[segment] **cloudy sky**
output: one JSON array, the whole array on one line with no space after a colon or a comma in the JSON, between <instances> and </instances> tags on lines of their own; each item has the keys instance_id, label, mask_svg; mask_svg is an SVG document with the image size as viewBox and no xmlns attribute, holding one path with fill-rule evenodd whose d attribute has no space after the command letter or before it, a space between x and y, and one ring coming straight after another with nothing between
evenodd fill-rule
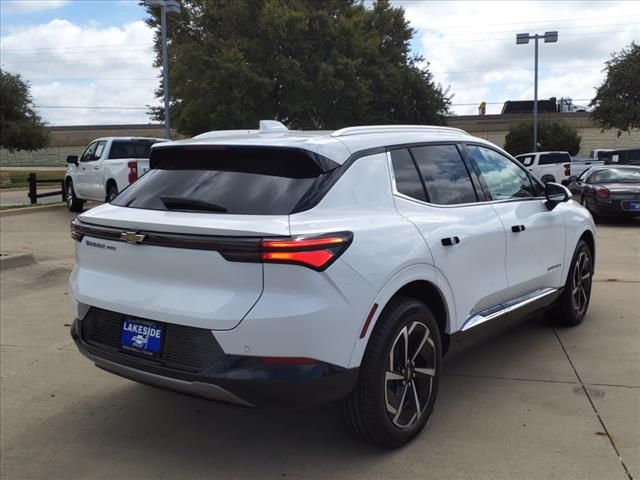
<instances>
[{"instance_id":1,"label":"cloudy sky","mask_svg":"<svg viewBox=\"0 0 640 480\"><path fill-rule=\"evenodd\" d=\"M417 31L411 49L425 58L437 82L454 94L452 111L459 115L476 113L480 101L488 101L488 113L499 113L502 103L508 99L533 98L533 45L515 45L515 34L520 32L541 33L551 30L560 31L558 44L540 44L540 71L539 98L570 97L578 104L586 105L603 79L602 69L611 52L619 51L633 40L640 41L640 1L504 1L488 2L392 0L394 4L405 7L407 18ZM0 0L0 60L3 70L19 73L31 83L34 100L42 117L52 125L131 123L149 123L146 106L158 104L152 93L157 86L159 70L153 68L152 33L144 24L145 12L136 0Z\"/></svg>"}]
</instances>

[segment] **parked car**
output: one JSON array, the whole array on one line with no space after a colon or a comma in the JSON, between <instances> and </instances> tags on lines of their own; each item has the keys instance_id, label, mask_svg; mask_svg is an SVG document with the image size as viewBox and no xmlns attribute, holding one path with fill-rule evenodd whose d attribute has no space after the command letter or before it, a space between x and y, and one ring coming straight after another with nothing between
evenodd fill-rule
<instances>
[{"instance_id":1,"label":"parked car","mask_svg":"<svg viewBox=\"0 0 640 480\"><path fill-rule=\"evenodd\" d=\"M540 152L517 155L516 158L536 176L544 182L560 182L570 176L571 158L569 152L555 151L549 151L547 152Z\"/></svg>"},{"instance_id":2,"label":"parked car","mask_svg":"<svg viewBox=\"0 0 640 480\"><path fill-rule=\"evenodd\" d=\"M73 212L80 212L86 200L90 200L103 202L112 200L117 194L144 174L149 168L149 157L151 145L155 143L165 141L165 139L138 137L107 137L94 140L86 148L80 158L73 156L67 156L68 167L65 177L65 198L69 210Z\"/></svg>"},{"instance_id":3,"label":"parked car","mask_svg":"<svg viewBox=\"0 0 640 480\"><path fill-rule=\"evenodd\" d=\"M594 160L588 157L572 157L570 165L570 176L562 180L561 182L564 186L569 184L569 178L578 176L585 171L595 166L599 166L604 165L604 161L600 160Z\"/></svg>"},{"instance_id":4,"label":"parked car","mask_svg":"<svg viewBox=\"0 0 640 480\"><path fill-rule=\"evenodd\" d=\"M611 152L614 149L610 149L606 148L608 149L594 149L590 151L590 153L589 158L593 160L598 160L603 161L603 157L605 156L607 152Z\"/></svg>"},{"instance_id":5,"label":"parked car","mask_svg":"<svg viewBox=\"0 0 640 480\"><path fill-rule=\"evenodd\" d=\"M628 149L614 150L601 154L605 165L615 164L624 165L640 165L640 148L636 148L632 149Z\"/></svg>"},{"instance_id":6,"label":"parked car","mask_svg":"<svg viewBox=\"0 0 640 480\"><path fill-rule=\"evenodd\" d=\"M310 405L341 399L346 423L356 436L391 448L407 443L422 430L434 407L442 371L442 360L452 336L487 323L522 317L547 308L552 318L564 325L576 325L583 321L589 303L595 252L595 226L588 212L570 199L570 192L560 184L542 183L496 145L453 128L417 126L379 126L346 128L330 133L295 132L271 125L256 132L210 133L191 140L154 144L148 173L108 203L80 214L70 225L77 257L70 281L76 312L70 333L80 351L102 369L141 382L246 407Z\"/></svg>"},{"instance_id":7,"label":"parked car","mask_svg":"<svg viewBox=\"0 0 640 480\"><path fill-rule=\"evenodd\" d=\"M640 166L604 166L591 168L577 177L572 177L568 187L572 193L573 197L590 211L594 217L607 216L619 216L636 217L640 216Z\"/></svg>"}]
</instances>

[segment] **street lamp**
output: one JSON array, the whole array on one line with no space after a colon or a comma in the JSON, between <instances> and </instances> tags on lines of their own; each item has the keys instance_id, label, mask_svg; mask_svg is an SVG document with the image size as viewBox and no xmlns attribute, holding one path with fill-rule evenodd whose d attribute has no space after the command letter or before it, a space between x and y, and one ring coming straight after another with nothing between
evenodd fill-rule
<instances>
[{"instance_id":1,"label":"street lamp","mask_svg":"<svg viewBox=\"0 0 640 480\"><path fill-rule=\"evenodd\" d=\"M180 3L176 0L144 0L144 5L148 7L160 7L161 13L161 26L162 48L163 82L165 135L167 139L171 139L170 111L169 102L169 90L168 67L167 38L166 19L167 13L180 13Z\"/></svg>"},{"instance_id":2,"label":"street lamp","mask_svg":"<svg viewBox=\"0 0 640 480\"><path fill-rule=\"evenodd\" d=\"M538 118L538 39L544 39L544 43L556 43L558 40L558 31L551 31L549 32L545 32L544 35L531 35L528 33L520 33L516 35L516 44L528 44L531 39L535 40L535 54L534 99L533 141L533 152L537 152L537 140Z\"/></svg>"}]
</instances>

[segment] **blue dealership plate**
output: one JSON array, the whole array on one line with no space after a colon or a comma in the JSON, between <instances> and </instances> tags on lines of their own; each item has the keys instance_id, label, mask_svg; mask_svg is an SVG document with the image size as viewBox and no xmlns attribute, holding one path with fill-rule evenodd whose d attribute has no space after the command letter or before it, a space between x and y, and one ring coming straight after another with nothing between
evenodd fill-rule
<instances>
[{"instance_id":1,"label":"blue dealership plate","mask_svg":"<svg viewBox=\"0 0 640 480\"><path fill-rule=\"evenodd\" d=\"M640 202L628 202L626 206L626 209L629 210L640 210Z\"/></svg>"},{"instance_id":2,"label":"blue dealership plate","mask_svg":"<svg viewBox=\"0 0 640 480\"><path fill-rule=\"evenodd\" d=\"M121 348L129 352L141 354L150 357L156 357L160 354L164 332L164 324L156 322L138 319L126 318L123 323L120 338Z\"/></svg>"}]
</instances>

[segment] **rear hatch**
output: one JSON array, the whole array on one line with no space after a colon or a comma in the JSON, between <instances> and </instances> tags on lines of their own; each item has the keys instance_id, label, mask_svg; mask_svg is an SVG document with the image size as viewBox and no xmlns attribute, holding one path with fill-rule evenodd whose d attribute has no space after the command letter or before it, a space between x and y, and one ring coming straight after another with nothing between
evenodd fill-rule
<instances>
[{"instance_id":1,"label":"rear hatch","mask_svg":"<svg viewBox=\"0 0 640 480\"><path fill-rule=\"evenodd\" d=\"M263 290L263 266L256 258L261 239L289 237L289 214L313 203L313 199L334 173L337 164L304 150L279 148L161 147L152 153L150 172L125 190L110 204L95 208L79 216L72 229L78 243L72 285L75 299L84 304L142 318L218 330L234 329L258 300Z\"/></svg>"}]
</instances>

